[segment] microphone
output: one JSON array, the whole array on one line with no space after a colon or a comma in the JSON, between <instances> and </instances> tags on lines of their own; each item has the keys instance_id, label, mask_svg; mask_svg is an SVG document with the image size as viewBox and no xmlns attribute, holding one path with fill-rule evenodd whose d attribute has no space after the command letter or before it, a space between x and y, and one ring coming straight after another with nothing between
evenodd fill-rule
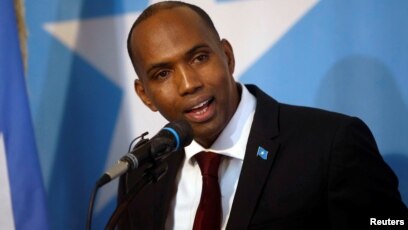
<instances>
[{"instance_id":1,"label":"microphone","mask_svg":"<svg viewBox=\"0 0 408 230\"><path fill-rule=\"evenodd\" d=\"M169 123L163 128L153 137L148 141L140 145L135 147L132 151L128 153L119 160L116 165L112 166L97 182L97 186L100 187L109 182L117 177L122 175L127 172L138 168L145 163L149 162L151 163L165 158L169 156L171 152L178 151L191 143L193 139L193 131L189 123L183 120Z\"/></svg>"}]
</instances>

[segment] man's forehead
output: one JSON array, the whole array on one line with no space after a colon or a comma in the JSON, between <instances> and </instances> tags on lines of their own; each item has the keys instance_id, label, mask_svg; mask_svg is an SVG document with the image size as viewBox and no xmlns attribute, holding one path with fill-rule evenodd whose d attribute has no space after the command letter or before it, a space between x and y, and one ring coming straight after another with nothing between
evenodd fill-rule
<instances>
[{"instance_id":1,"label":"man's forehead","mask_svg":"<svg viewBox=\"0 0 408 230\"><path fill-rule=\"evenodd\" d=\"M136 27L132 36L132 41L135 46L141 48L146 45L146 43L159 45L164 41L168 42L172 40L175 43L185 42L191 39L195 40L200 38L200 40L205 39L211 39L211 33L206 25L194 11L186 7L179 7L177 8L167 9L156 13L142 22Z\"/></svg>"},{"instance_id":2,"label":"man's forehead","mask_svg":"<svg viewBox=\"0 0 408 230\"><path fill-rule=\"evenodd\" d=\"M187 7L179 6L181 7L177 7L166 9L161 9L139 23L140 24L134 28L137 30L141 28L146 29L150 28L144 28L144 25L148 24L148 27L155 26L171 26L171 24L183 24L183 22L193 22L199 24L203 23L202 19L196 12L192 10Z\"/></svg>"}]
</instances>

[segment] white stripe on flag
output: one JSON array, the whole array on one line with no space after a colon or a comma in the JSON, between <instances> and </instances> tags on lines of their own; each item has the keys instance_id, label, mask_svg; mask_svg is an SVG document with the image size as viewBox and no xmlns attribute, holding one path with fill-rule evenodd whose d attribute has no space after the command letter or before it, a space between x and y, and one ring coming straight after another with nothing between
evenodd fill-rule
<instances>
[{"instance_id":1,"label":"white stripe on flag","mask_svg":"<svg viewBox=\"0 0 408 230\"><path fill-rule=\"evenodd\" d=\"M3 133L0 133L0 218L0 229L15 230L14 224L14 220L13 218L12 209L10 191L8 176L8 169L7 164L5 147L3 137Z\"/></svg>"}]
</instances>

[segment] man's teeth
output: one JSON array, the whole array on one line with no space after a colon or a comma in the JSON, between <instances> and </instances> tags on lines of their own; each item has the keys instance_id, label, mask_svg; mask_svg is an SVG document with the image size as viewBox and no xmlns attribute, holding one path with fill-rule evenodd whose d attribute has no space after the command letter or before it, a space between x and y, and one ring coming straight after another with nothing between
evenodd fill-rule
<instances>
[{"instance_id":1,"label":"man's teeth","mask_svg":"<svg viewBox=\"0 0 408 230\"><path fill-rule=\"evenodd\" d=\"M208 109L207 107L202 107L204 108L200 110L196 110L194 113L200 115L205 113Z\"/></svg>"},{"instance_id":2,"label":"man's teeth","mask_svg":"<svg viewBox=\"0 0 408 230\"><path fill-rule=\"evenodd\" d=\"M209 100L205 101L201 103L200 104L193 107L192 110L202 107L207 104L208 104Z\"/></svg>"}]
</instances>

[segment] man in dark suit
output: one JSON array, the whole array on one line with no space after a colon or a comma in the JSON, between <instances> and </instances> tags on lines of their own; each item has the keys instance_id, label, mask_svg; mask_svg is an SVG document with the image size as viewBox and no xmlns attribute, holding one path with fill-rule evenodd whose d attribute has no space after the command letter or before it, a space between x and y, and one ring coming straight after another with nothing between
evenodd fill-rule
<instances>
[{"instance_id":1,"label":"man in dark suit","mask_svg":"<svg viewBox=\"0 0 408 230\"><path fill-rule=\"evenodd\" d=\"M202 184L200 171L194 155L202 151L210 151L223 156L219 172L222 210L220 227L228 229L320 229L373 229L387 222L397 228L406 225L408 212L400 197L397 178L379 154L374 138L365 124L359 119L321 110L282 104L276 101L255 86L238 84L233 78L234 58L232 47L227 40L221 39L207 14L196 6L178 2L157 3L145 10L133 25L128 38L128 51L139 79L135 81L135 90L144 103L153 111L158 111L169 121L184 119L193 127L194 142L183 151L167 157L168 172L161 180L148 186L138 193L120 222L120 229L191 229L195 220L194 215L199 204ZM144 172L143 168L122 177L119 189L119 202L129 192Z\"/></svg>"}]
</instances>

